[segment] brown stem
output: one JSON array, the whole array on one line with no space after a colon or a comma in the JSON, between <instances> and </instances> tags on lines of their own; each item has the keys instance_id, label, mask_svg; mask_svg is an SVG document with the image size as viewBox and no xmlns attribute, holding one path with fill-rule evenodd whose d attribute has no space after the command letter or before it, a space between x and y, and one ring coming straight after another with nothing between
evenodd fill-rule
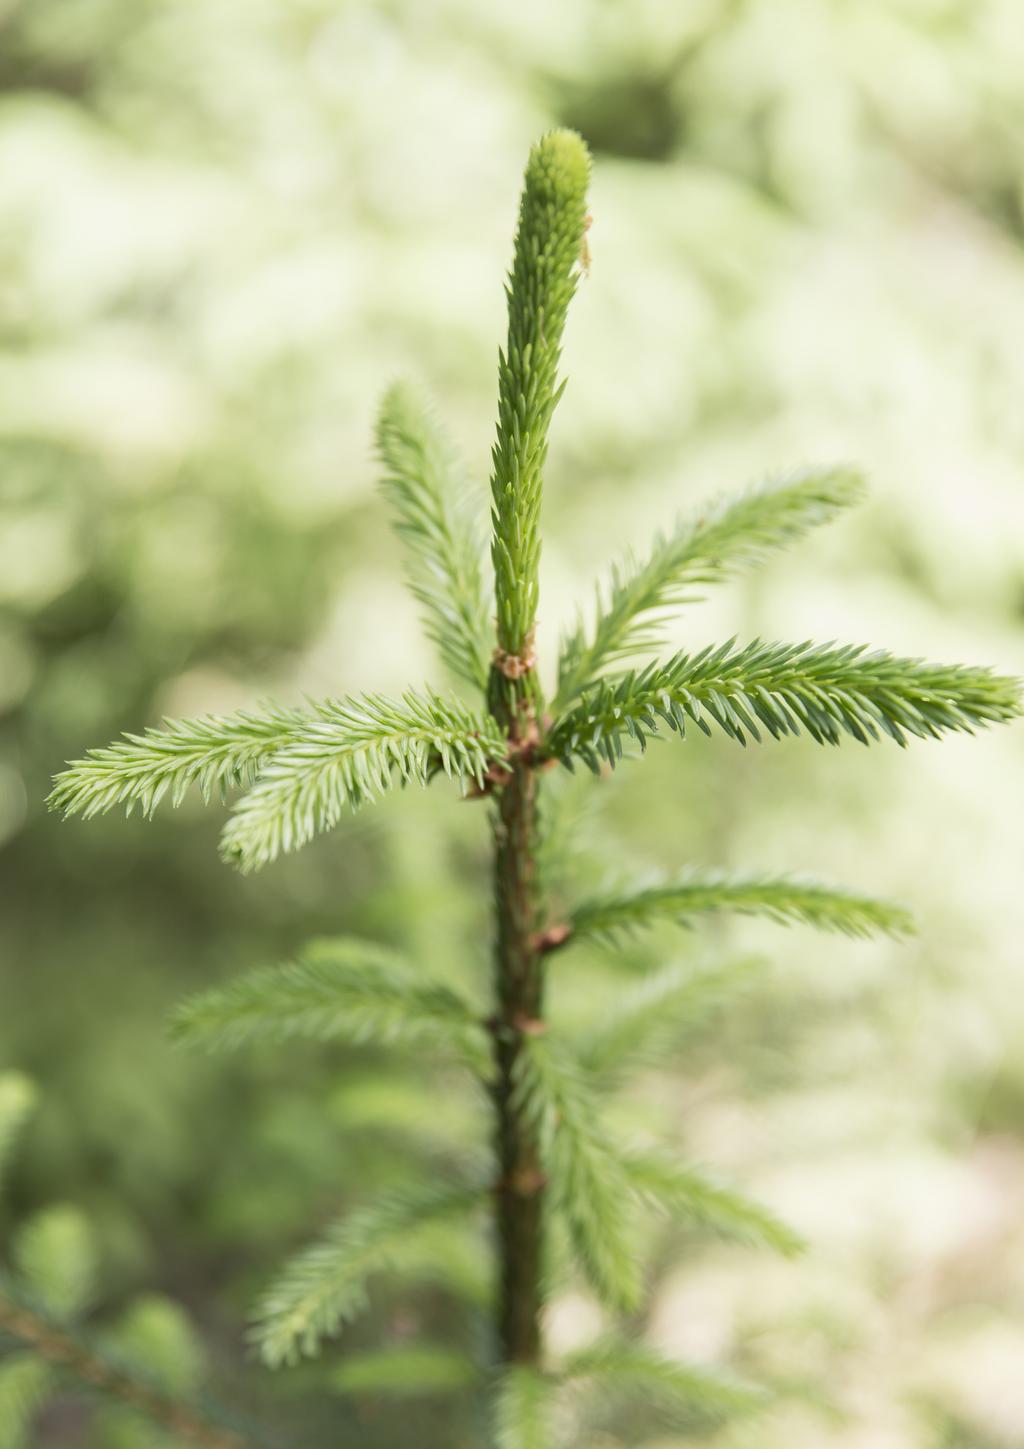
<instances>
[{"instance_id":1,"label":"brown stem","mask_svg":"<svg viewBox=\"0 0 1024 1449\"><path fill-rule=\"evenodd\" d=\"M535 869L536 801L537 779L527 757L512 750L507 780L497 792L493 818L496 915L494 1053L499 1175L495 1190L499 1268L498 1336L501 1358L504 1363L539 1365L542 1356L541 1305L544 1181L536 1136L516 1098L517 1064L526 1032L541 1029L543 982L541 957L536 947L537 919ZM534 728L525 690L518 693L510 724L514 743L530 737Z\"/></svg>"},{"instance_id":2,"label":"brown stem","mask_svg":"<svg viewBox=\"0 0 1024 1449\"><path fill-rule=\"evenodd\" d=\"M49 1364L68 1373L87 1386L112 1396L159 1425L202 1449L253 1449L249 1442L234 1432L220 1428L191 1406L167 1396L127 1370L94 1353L46 1319L0 1293L0 1327L25 1346L34 1350Z\"/></svg>"}]
</instances>

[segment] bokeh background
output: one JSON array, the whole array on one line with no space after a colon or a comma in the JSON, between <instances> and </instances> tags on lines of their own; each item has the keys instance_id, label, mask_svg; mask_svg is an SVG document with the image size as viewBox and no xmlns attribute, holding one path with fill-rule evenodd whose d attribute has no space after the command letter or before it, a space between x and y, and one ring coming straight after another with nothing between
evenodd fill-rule
<instances>
[{"instance_id":1,"label":"bokeh background","mask_svg":"<svg viewBox=\"0 0 1024 1449\"><path fill-rule=\"evenodd\" d=\"M553 122L578 126L594 149L592 272L572 312L548 477L541 636L547 661L598 565L704 498L795 463L861 462L873 483L869 505L686 615L673 638L698 645L725 634L840 638L1024 672L1024 148L1024 17L1018 0L575 0L484 6L472 0L0 0L0 1064L30 1074L40 1098L0 1212L0 1236L54 1205L88 1223L99 1265L92 1314L100 1331L135 1301L181 1303L205 1343L208 1382L297 1445L468 1446L481 1442L473 1404L432 1392L401 1408L343 1392L339 1371L351 1349L418 1336L465 1343L480 1323L430 1283L408 1294L379 1283L371 1315L317 1366L270 1380L245 1353L246 1306L278 1260L346 1205L411 1172L435 1169L458 1136L481 1130L475 1107L421 1061L298 1049L214 1062L181 1056L166 1041L166 1017L180 997L331 931L363 931L480 978L487 971L482 816L443 791L396 798L252 880L217 864L218 812L192 801L155 819L59 823L44 810L49 777L64 759L159 717L435 678L376 487L370 435L378 395L399 374L425 385L459 438L484 511L505 271L525 150ZM647 1245L652 1288L636 1328L666 1350L791 1382L795 1393L766 1419L719 1429L715 1443L775 1449L1009 1449L1024 1442L1024 905L1020 874L1024 735L1011 730L908 749L675 742L590 792L579 877L705 864L808 869L911 904L921 928L912 944L855 944L759 925L646 942L633 958L580 961L591 1011L608 1012L612 975L697 953L757 952L765 965L685 1037L671 1066L645 1074L618 1110L761 1195L809 1236L812 1252L796 1264L678 1233ZM141 1444L76 1401L54 1400L31 1430L33 1446ZM585 1293L569 1286L552 1308L552 1341L569 1347L600 1323ZM690 1441L639 1419L619 1431L651 1449ZM483 1265L466 1249L466 1293Z\"/></svg>"}]
</instances>

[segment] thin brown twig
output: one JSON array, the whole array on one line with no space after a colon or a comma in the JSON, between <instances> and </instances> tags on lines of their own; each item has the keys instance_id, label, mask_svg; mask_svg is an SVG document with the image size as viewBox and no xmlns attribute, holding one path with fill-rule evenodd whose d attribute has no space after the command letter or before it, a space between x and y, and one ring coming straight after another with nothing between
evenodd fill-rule
<instances>
[{"instance_id":1,"label":"thin brown twig","mask_svg":"<svg viewBox=\"0 0 1024 1449\"><path fill-rule=\"evenodd\" d=\"M157 1424L202 1449L256 1449L251 1441L214 1423L195 1407L165 1394L121 1365L116 1365L93 1351L43 1316L13 1300L0 1289L0 1327L23 1345L33 1350L48 1363L67 1372L85 1385L115 1398Z\"/></svg>"}]
</instances>

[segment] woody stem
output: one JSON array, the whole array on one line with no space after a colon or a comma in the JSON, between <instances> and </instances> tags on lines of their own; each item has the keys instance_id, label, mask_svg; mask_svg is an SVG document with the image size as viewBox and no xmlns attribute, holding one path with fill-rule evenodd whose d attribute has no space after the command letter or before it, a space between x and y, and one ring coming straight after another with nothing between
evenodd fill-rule
<instances>
[{"instance_id":1,"label":"woody stem","mask_svg":"<svg viewBox=\"0 0 1024 1449\"><path fill-rule=\"evenodd\" d=\"M535 873L537 777L526 757L513 758L506 781L497 792L493 813L494 875L496 921L494 1038L496 1141L499 1170L495 1204L498 1251L498 1338L501 1361L521 1365L539 1365L542 1355L541 1306L544 1188L536 1133L526 1118L516 1090L518 1064L525 1032L535 1029L543 1011L543 961L537 946L537 914ZM509 726L513 741L522 738L532 725L527 692L519 683L501 691L514 710Z\"/></svg>"}]
</instances>

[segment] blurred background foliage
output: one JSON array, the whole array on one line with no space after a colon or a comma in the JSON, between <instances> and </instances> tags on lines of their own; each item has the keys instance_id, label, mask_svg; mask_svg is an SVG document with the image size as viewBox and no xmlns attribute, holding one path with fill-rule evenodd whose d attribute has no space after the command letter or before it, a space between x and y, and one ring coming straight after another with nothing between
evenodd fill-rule
<instances>
[{"instance_id":1,"label":"blurred background foliage","mask_svg":"<svg viewBox=\"0 0 1024 1449\"><path fill-rule=\"evenodd\" d=\"M352 930L395 942L455 973L487 971L483 816L440 791L395 800L252 880L217 865L218 813L191 801L150 825L113 819L58 825L42 801L62 760L159 717L422 680L432 674L376 489L370 427L379 393L399 373L426 384L458 435L483 505L517 185L529 141L554 122L579 126L595 151L591 275L572 316L549 474L541 629L547 661L596 564L704 497L787 465L835 459L864 463L874 484L870 506L686 617L678 643L730 634L846 639L1022 671L1024 396L1024 26L1018 0L593 0L484 6L465 0L0 0L0 1063L31 1074L42 1096L9 1184L2 1231L59 1202L86 1216L102 1263L95 1312L125 1312L140 1293L169 1294L190 1311L209 1347L212 1381L297 1444L476 1445L475 1403L424 1390L414 1413L349 1391L348 1351L433 1336L471 1347L482 1321L435 1286L401 1299L379 1284L372 1315L318 1366L271 1380L245 1360L243 1312L271 1266L341 1208L483 1131L479 1112L422 1062L300 1048L212 1064L176 1054L164 1036L168 1008L193 989L285 955L311 934ZM901 752L689 741L597 788L576 877L602 876L614 840L637 872L691 862L808 869L911 903L923 929L913 945L839 944L761 925L693 939L681 955L755 949L766 958L741 995L693 1026L671 1070L651 1071L620 1109L757 1191L808 1235L813 1251L796 1265L701 1241L650 1243L651 1291L640 1328L661 1347L806 1386L767 1418L718 1430L716 1444L857 1449L1016 1445L1024 1432L1024 1016L1019 988L1021 735L1010 731ZM681 953L672 939L558 970L558 1009L607 1013L606 984ZM113 1443L94 1415L59 1402L35 1426L39 1446ZM552 1310L552 1340L568 1348L598 1321L587 1297L567 1288ZM437 1246L457 1258L471 1302L482 1266L466 1243ZM637 1417L628 1441L663 1449L680 1442Z\"/></svg>"}]
</instances>

